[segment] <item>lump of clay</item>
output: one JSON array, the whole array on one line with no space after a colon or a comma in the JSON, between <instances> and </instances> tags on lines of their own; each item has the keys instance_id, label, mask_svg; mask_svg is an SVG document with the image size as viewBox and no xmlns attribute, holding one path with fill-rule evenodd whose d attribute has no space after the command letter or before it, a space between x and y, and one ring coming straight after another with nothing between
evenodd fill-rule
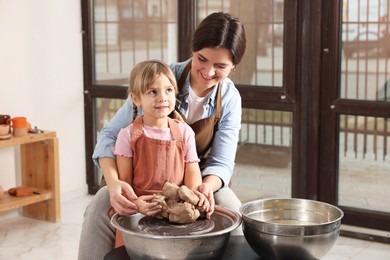
<instances>
[{"instance_id":1,"label":"lump of clay","mask_svg":"<svg viewBox=\"0 0 390 260\"><path fill-rule=\"evenodd\" d=\"M175 202L172 207L170 207L169 217L169 221L172 222L182 224L191 223L196 221L200 215L199 209L195 209L195 206L187 202Z\"/></svg>"},{"instance_id":2,"label":"lump of clay","mask_svg":"<svg viewBox=\"0 0 390 260\"><path fill-rule=\"evenodd\" d=\"M162 206L162 211L157 214L153 216L160 219L165 218L169 219L168 206L165 196L161 194L158 194L154 197L153 201L158 202L158 204Z\"/></svg>"},{"instance_id":3,"label":"lump of clay","mask_svg":"<svg viewBox=\"0 0 390 260\"><path fill-rule=\"evenodd\" d=\"M21 186L19 187L10 188L8 191L9 194L13 196L19 197L23 197L33 195L33 189Z\"/></svg>"},{"instance_id":4,"label":"lump of clay","mask_svg":"<svg viewBox=\"0 0 390 260\"><path fill-rule=\"evenodd\" d=\"M199 201L199 199L197 195L191 190L187 187L183 185L178 190L178 194L180 198L180 199L193 205L197 205Z\"/></svg>"},{"instance_id":5,"label":"lump of clay","mask_svg":"<svg viewBox=\"0 0 390 260\"><path fill-rule=\"evenodd\" d=\"M163 195L167 198L173 200L179 200L179 197L178 192L179 186L173 183L166 182L163 187L162 191L162 195Z\"/></svg>"},{"instance_id":6,"label":"lump of clay","mask_svg":"<svg viewBox=\"0 0 390 260\"><path fill-rule=\"evenodd\" d=\"M194 222L198 219L200 215L200 211L196 207L199 200L196 194L184 185L180 187L175 184L167 182L165 183L161 193L157 194L153 200L153 201L158 202L162 207L162 211L154 217L161 218L165 218L174 223L185 224Z\"/></svg>"}]
</instances>

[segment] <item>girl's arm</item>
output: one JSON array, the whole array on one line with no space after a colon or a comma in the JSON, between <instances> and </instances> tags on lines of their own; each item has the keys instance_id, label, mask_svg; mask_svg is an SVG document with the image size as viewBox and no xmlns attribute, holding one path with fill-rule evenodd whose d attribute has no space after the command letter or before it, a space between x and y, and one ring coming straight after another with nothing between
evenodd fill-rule
<instances>
[{"instance_id":1,"label":"girl's arm","mask_svg":"<svg viewBox=\"0 0 390 260\"><path fill-rule=\"evenodd\" d=\"M198 205L202 211L206 212L206 217L209 219L214 211L214 205L215 205L213 193L211 189L206 192L200 188L205 184L202 184L202 179L199 164L195 162L196 163L186 163L185 168L184 185L193 191L198 196L199 200Z\"/></svg>"},{"instance_id":2,"label":"girl's arm","mask_svg":"<svg viewBox=\"0 0 390 260\"><path fill-rule=\"evenodd\" d=\"M200 165L196 162L192 163L186 163L185 166L184 181L184 185L186 186L193 191L198 189L198 188L202 183L202 179L201 172L199 166Z\"/></svg>"},{"instance_id":3,"label":"girl's arm","mask_svg":"<svg viewBox=\"0 0 390 260\"><path fill-rule=\"evenodd\" d=\"M132 186L133 174L133 168L132 161L132 157L118 156L116 156L116 161L118 170L118 174L119 180L125 181L131 185L129 186Z\"/></svg>"},{"instance_id":4,"label":"girl's arm","mask_svg":"<svg viewBox=\"0 0 390 260\"><path fill-rule=\"evenodd\" d=\"M183 122L179 122L179 126L181 129L185 146L185 150L186 152L184 158L185 162L184 177L184 183L189 189L193 190L197 190L202 183L202 177L200 169L199 164L198 165L199 160L196 149L195 136L194 132L189 125Z\"/></svg>"},{"instance_id":5,"label":"girl's arm","mask_svg":"<svg viewBox=\"0 0 390 260\"><path fill-rule=\"evenodd\" d=\"M215 206L213 191L212 187L208 184L202 183L202 176L199 165L198 163L199 159L196 152L196 147L194 133L192 129L185 123L183 131L183 136L186 143L186 147L187 151L185 160L186 160L185 168L184 183L188 188L195 192L195 194L199 197L199 201L198 206L202 208L202 210L207 212L206 217L210 218L214 210L214 204ZM218 180L220 179L215 176Z\"/></svg>"}]
</instances>

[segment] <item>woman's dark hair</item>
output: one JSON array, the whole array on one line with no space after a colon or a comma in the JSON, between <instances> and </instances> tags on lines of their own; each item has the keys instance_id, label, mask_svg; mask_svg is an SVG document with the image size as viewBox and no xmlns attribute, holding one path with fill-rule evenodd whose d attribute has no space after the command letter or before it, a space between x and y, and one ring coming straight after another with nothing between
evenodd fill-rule
<instances>
[{"instance_id":1,"label":"woman's dark hair","mask_svg":"<svg viewBox=\"0 0 390 260\"><path fill-rule=\"evenodd\" d=\"M244 54L246 47L246 38L243 24L235 17L228 13L216 12L207 16L199 25L195 31L192 38L192 52L198 51L204 48L225 48L231 51L233 59L233 64L235 65L239 64Z\"/></svg>"}]
</instances>

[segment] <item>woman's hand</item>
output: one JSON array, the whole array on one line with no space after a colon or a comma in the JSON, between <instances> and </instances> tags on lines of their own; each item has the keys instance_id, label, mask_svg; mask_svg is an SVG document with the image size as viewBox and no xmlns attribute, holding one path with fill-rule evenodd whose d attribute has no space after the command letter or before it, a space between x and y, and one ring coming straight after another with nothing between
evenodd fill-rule
<instances>
[{"instance_id":1,"label":"woman's hand","mask_svg":"<svg viewBox=\"0 0 390 260\"><path fill-rule=\"evenodd\" d=\"M206 201L209 206L208 205L208 209L206 212L206 218L210 219L214 211L215 203L214 198L213 191L210 185L206 183L202 183L198 188L199 192L206 198ZM202 206L207 204L203 202ZM201 201L199 201L198 205L200 205Z\"/></svg>"},{"instance_id":2,"label":"woman's hand","mask_svg":"<svg viewBox=\"0 0 390 260\"><path fill-rule=\"evenodd\" d=\"M116 181L111 181L109 187L108 185L110 196L110 201L111 205L118 214L124 216L128 215L132 215L138 213L138 207L133 201L137 200L137 197L132 188L128 183L120 180L114 180Z\"/></svg>"},{"instance_id":3,"label":"woman's hand","mask_svg":"<svg viewBox=\"0 0 390 260\"><path fill-rule=\"evenodd\" d=\"M150 201L157 195L145 195L138 197L134 202L138 207L138 211L143 214L148 216L152 216L162 211L162 206L157 203L159 202L154 202Z\"/></svg>"}]
</instances>

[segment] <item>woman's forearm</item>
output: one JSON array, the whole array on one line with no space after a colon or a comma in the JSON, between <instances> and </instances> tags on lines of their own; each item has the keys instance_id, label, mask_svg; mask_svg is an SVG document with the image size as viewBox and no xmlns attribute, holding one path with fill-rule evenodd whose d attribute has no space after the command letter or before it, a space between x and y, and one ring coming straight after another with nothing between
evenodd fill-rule
<instances>
[{"instance_id":1,"label":"woman's forearm","mask_svg":"<svg viewBox=\"0 0 390 260\"><path fill-rule=\"evenodd\" d=\"M218 176L214 175L209 175L203 178L203 183L210 185L210 186L214 192L218 191L222 186L222 181Z\"/></svg>"}]
</instances>

